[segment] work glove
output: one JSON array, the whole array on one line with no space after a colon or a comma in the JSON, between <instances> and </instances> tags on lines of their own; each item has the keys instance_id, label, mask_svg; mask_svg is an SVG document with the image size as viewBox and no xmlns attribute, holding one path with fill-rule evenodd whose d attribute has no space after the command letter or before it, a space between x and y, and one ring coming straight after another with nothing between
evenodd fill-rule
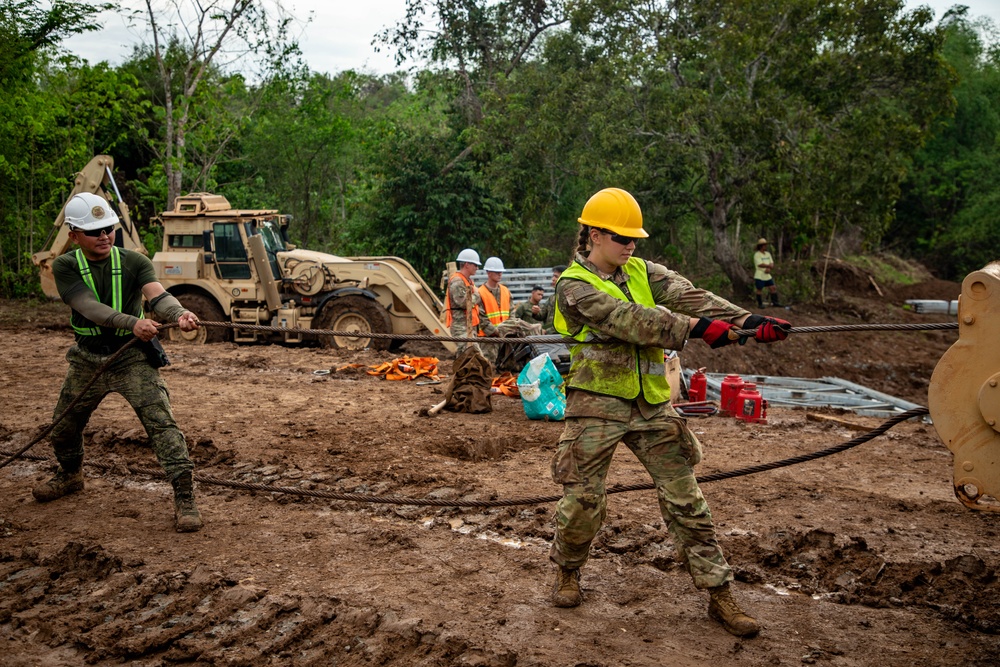
<instances>
[{"instance_id":1,"label":"work glove","mask_svg":"<svg viewBox=\"0 0 1000 667\"><path fill-rule=\"evenodd\" d=\"M716 349L737 342L744 344L747 337L740 337L734 332L738 329L735 325L718 320L714 320L704 317L699 319L697 323L692 329L690 335L691 338L700 338L710 345L711 348Z\"/></svg>"},{"instance_id":2,"label":"work glove","mask_svg":"<svg viewBox=\"0 0 1000 667\"><path fill-rule=\"evenodd\" d=\"M791 330L792 326L789 322L779 318L766 317L760 315L752 314L744 320L743 329L757 329L754 338L757 343L770 343L785 340Z\"/></svg>"}]
</instances>

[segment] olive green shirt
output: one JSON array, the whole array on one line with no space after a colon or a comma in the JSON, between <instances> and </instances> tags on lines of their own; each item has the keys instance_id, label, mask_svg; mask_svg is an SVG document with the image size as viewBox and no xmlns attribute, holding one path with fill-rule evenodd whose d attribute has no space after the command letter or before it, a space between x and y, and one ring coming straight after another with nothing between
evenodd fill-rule
<instances>
[{"instance_id":1,"label":"olive green shirt","mask_svg":"<svg viewBox=\"0 0 1000 667\"><path fill-rule=\"evenodd\" d=\"M155 270L150 260L140 253L119 248L122 265L122 312L130 314L142 313L142 287L149 283L157 282ZM73 251L57 257L52 266L56 286L63 301L68 302L77 292L90 290L82 277ZM110 257L97 261L87 260L99 300L106 305L112 304L112 262ZM130 338L115 335L115 329L101 326L101 336L86 336L76 333L76 343L87 349L94 350L101 346L119 347ZM74 326L88 328L99 326L74 310L71 315Z\"/></svg>"},{"instance_id":2,"label":"olive green shirt","mask_svg":"<svg viewBox=\"0 0 1000 667\"><path fill-rule=\"evenodd\" d=\"M544 300L537 304L540 310L538 315L534 314L532 308L533 304L529 301L521 302L514 310L512 316L533 324L540 324L544 326L548 313L546 305Z\"/></svg>"},{"instance_id":3,"label":"olive green shirt","mask_svg":"<svg viewBox=\"0 0 1000 667\"><path fill-rule=\"evenodd\" d=\"M578 333L585 324L609 340L619 340L629 344L681 350L690 335L690 317L704 317L731 322L750 312L706 290L696 288L688 279L662 265L647 261L645 265L656 309L618 299L581 280L569 278L559 280L556 287L556 298L571 335ZM580 390L570 390L567 396L566 417L593 417L619 421L629 421L633 400L600 395ZM668 404L651 405L641 396L635 399L645 419L665 410L672 410ZM622 289L628 283L628 275L619 267L608 279ZM600 276L598 269L579 253L575 260Z\"/></svg>"}]
</instances>

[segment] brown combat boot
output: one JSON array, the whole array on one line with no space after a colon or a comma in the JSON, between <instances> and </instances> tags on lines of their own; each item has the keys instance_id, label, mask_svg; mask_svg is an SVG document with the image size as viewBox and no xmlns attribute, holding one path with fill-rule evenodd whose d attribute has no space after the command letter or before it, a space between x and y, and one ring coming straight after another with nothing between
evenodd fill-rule
<instances>
[{"instance_id":1,"label":"brown combat boot","mask_svg":"<svg viewBox=\"0 0 1000 667\"><path fill-rule=\"evenodd\" d=\"M756 620L747 614L743 610L733 598L728 583L721 586L710 588L709 616L720 623L731 634L741 637L753 637L760 631L760 627Z\"/></svg>"},{"instance_id":2,"label":"brown combat boot","mask_svg":"<svg viewBox=\"0 0 1000 667\"><path fill-rule=\"evenodd\" d=\"M567 568L557 564L556 577L551 599L554 606L566 608L573 607L580 605L583 600L583 596L580 587L580 572L578 568Z\"/></svg>"},{"instance_id":3,"label":"brown combat boot","mask_svg":"<svg viewBox=\"0 0 1000 667\"><path fill-rule=\"evenodd\" d=\"M194 501L192 472L185 472L171 482L174 489L175 517L175 524L177 532L195 532L200 530L204 525L199 511Z\"/></svg>"},{"instance_id":4,"label":"brown combat boot","mask_svg":"<svg viewBox=\"0 0 1000 667\"><path fill-rule=\"evenodd\" d=\"M84 478L81 468L71 473L60 467L53 478L32 488L32 494L38 502L48 502L85 489Z\"/></svg>"}]
</instances>

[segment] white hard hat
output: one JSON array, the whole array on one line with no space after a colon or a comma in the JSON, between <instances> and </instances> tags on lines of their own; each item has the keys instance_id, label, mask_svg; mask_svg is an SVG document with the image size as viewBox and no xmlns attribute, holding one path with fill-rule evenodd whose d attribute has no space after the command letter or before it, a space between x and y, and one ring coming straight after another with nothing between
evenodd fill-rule
<instances>
[{"instance_id":1,"label":"white hard hat","mask_svg":"<svg viewBox=\"0 0 1000 667\"><path fill-rule=\"evenodd\" d=\"M100 196L90 193L81 193L72 197L65 207L65 222L72 227L86 231L104 228L117 224L119 221L118 217L107 200Z\"/></svg>"},{"instance_id":2,"label":"white hard hat","mask_svg":"<svg viewBox=\"0 0 1000 667\"><path fill-rule=\"evenodd\" d=\"M465 262L472 263L478 266L481 266L481 262L478 253L474 250L470 248L466 248L459 253L456 260L458 262Z\"/></svg>"},{"instance_id":3,"label":"white hard hat","mask_svg":"<svg viewBox=\"0 0 1000 667\"><path fill-rule=\"evenodd\" d=\"M505 270L503 263L499 258L494 256L488 258L483 266L483 269L488 272L504 272Z\"/></svg>"}]
</instances>

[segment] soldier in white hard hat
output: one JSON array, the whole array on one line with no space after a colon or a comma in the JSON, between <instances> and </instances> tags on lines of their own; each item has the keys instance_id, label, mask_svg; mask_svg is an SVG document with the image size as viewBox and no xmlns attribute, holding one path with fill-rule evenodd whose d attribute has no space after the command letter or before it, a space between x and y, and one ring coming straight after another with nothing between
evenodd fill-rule
<instances>
[{"instance_id":1,"label":"soldier in white hard hat","mask_svg":"<svg viewBox=\"0 0 1000 667\"><path fill-rule=\"evenodd\" d=\"M487 275L487 281L478 288L480 302L479 309L480 321L486 320L495 327L510 318L511 310L511 295L509 289L501 283L502 278L505 268L501 259L495 256L487 258L483 267ZM499 346L494 344L482 346L484 356L495 365ZM481 330L480 335L486 335Z\"/></svg>"},{"instance_id":2,"label":"soldier in white hard hat","mask_svg":"<svg viewBox=\"0 0 1000 667\"><path fill-rule=\"evenodd\" d=\"M456 259L457 271L450 277L445 298L445 323L453 335L457 337L467 336L472 337L488 335L495 335L496 328L488 319L480 316L480 298L472 278L481 265L478 253L469 247L459 253ZM468 343L458 343L456 353L462 352Z\"/></svg>"},{"instance_id":3,"label":"soldier in white hard hat","mask_svg":"<svg viewBox=\"0 0 1000 667\"><path fill-rule=\"evenodd\" d=\"M34 487L32 493L38 502L48 502L83 490L83 432L92 414L108 393L119 393L131 404L145 429L153 449L174 489L176 531L193 532L202 528L202 520L193 498L192 465L184 438L173 417L165 384L157 368L167 363L160 347L150 344L157 334L158 324L144 317L142 302L147 299L153 311L165 321L176 322L187 332L198 328L198 318L163 289L147 256L114 245L118 217L105 198L88 192L72 196L64 211L70 238L79 248L57 258L51 265L61 299L71 306L71 324L75 333L75 343L67 353L69 367L53 416L60 416L74 399L81 398L70 412L53 427L50 439L59 467L55 477ZM97 369L134 337L144 342L125 351L89 389L84 390Z\"/></svg>"}]
</instances>

